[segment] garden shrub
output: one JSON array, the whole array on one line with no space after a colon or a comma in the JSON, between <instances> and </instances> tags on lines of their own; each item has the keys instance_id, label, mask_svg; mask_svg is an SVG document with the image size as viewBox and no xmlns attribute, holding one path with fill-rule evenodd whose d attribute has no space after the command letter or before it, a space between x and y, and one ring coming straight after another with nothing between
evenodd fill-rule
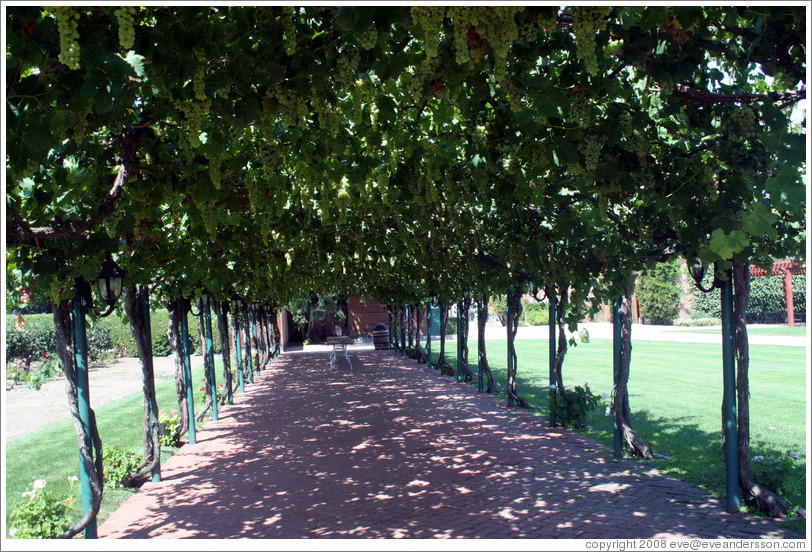
<instances>
[{"instance_id":1,"label":"garden shrub","mask_svg":"<svg viewBox=\"0 0 812 552\"><path fill-rule=\"evenodd\" d=\"M37 478L30 486L30 490L23 493L23 497L28 499L18 503L8 516L8 537L16 539L54 539L59 537L62 533L73 525L71 518L73 507L76 499L70 494L58 498L49 491L45 490L46 480ZM76 479L74 475L71 479L71 490Z\"/></svg>"},{"instance_id":2,"label":"garden shrub","mask_svg":"<svg viewBox=\"0 0 812 552\"><path fill-rule=\"evenodd\" d=\"M640 315L647 323L660 324L671 324L678 315L681 292L676 282L680 269L680 259L674 258L664 263L660 263L644 271L637 280L635 293L637 297L640 310Z\"/></svg>"},{"instance_id":3,"label":"garden shrub","mask_svg":"<svg viewBox=\"0 0 812 552\"><path fill-rule=\"evenodd\" d=\"M549 305L546 303L542 303L534 301L528 301L526 300L522 302L523 306L523 317L527 324L531 326L549 325Z\"/></svg>"},{"instance_id":4,"label":"garden shrub","mask_svg":"<svg viewBox=\"0 0 812 552\"><path fill-rule=\"evenodd\" d=\"M786 308L784 295L783 276L761 276L751 278L747 318L748 323L754 323L764 318L766 315L785 312ZM719 318L721 314L720 289L713 289L710 293L704 293L695 289L692 305L694 309L711 317ZM793 293L794 309L796 313L805 312L806 308L806 280L805 275L794 275L792 279L793 283ZM711 285L713 279L706 275L703 286L707 288Z\"/></svg>"},{"instance_id":5,"label":"garden shrub","mask_svg":"<svg viewBox=\"0 0 812 552\"><path fill-rule=\"evenodd\" d=\"M556 393L555 398L551 403L551 410L555 417L556 421L566 428L579 428L584 427L590 413L598 408L601 403L601 397L593 394L589 388L588 383L583 386L576 386L566 391L566 400L560 393Z\"/></svg>"},{"instance_id":6,"label":"garden shrub","mask_svg":"<svg viewBox=\"0 0 812 552\"><path fill-rule=\"evenodd\" d=\"M805 455L794 452L789 452L785 454L775 452L765 456L760 455L754 456L750 464L752 475L757 482L774 491L790 505L790 512L795 511L799 508L803 508L805 504L805 472L806 466Z\"/></svg>"},{"instance_id":7,"label":"garden shrub","mask_svg":"<svg viewBox=\"0 0 812 552\"><path fill-rule=\"evenodd\" d=\"M181 424L181 419L178 410L174 409L168 412L162 411L164 410L159 411L159 422L162 426L159 439L161 446L170 447L168 446L176 447L180 445L176 438L178 430Z\"/></svg>"},{"instance_id":8,"label":"garden shrub","mask_svg":"<svg viewBox=\"0 0 812 552\"><path fill-rule=\"evenodd\" d=\"M110 487L117 487L122 486L123 481L140 467L142 462L142 456L130 450L118 445L103 445L103 461L104 485Z\"/></svg>"}]
</instances>

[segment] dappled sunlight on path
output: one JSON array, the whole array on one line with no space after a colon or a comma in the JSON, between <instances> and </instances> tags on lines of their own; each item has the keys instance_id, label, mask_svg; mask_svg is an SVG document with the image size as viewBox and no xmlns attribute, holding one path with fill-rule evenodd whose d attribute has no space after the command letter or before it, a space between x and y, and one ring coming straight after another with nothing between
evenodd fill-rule
<instances>
[{"instance_id":1,"label":"dappled sunlight on path","mask_svg":"<svg viewBox=\"0 0 812 552\"><path fill-rule=\"evenodd\" d=\"M517 538L644 538L660 536L682 536L750 538L795 536L767 519L724 513L723 503L679 481L659 475L649 465L630 459L615 460L605 446L569 431L547 429L545 420L525 412L508 410L497 397L488 396L389 351L351 351L353 372L342 362L331 372L326 353L296 353L281 356L221 412L220 421L208 423L198 434L198 443L182 447L163 467L164 482L146 484L98 529L101 538Z\"/></svg>"}]
</instances>

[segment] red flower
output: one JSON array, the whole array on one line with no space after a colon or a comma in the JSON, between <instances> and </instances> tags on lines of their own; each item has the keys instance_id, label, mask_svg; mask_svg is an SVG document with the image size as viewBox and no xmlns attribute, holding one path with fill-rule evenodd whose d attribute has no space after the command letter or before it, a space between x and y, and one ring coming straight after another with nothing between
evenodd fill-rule
<instances>
[{"instance_id":1,"label":"red flower","mask_svg":"<svg viewBox=\"0 0 812 552\"><path fill-rule=\"evenodd\" d=\"M204 391L205 389L205 387L202 387L201 386L200 391Z\"/></svg>"}]
</instances>

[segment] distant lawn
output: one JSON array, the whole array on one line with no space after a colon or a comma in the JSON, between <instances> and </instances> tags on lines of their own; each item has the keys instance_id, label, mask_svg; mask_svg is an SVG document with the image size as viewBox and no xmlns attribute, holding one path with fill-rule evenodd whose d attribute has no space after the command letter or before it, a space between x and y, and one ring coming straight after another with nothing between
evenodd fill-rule
<instances>
[{"instance_id":1,"label":"distant lawn","mask_svg":"<svg viewBox=\"0 0 812 552\"><path fill-rule=\"evenodd\" d=\"M655 451L668 457L650 462L653 466L720 496L724 496L725 473L721 433L722 369L721 346L713 344L640 341L633 343L629 390L634 427L640 436L651 444ZM752 345L750 349L750 383L751 455L787 459L787 452L800 453L801 460L791 462L791 481L798 490L783 497L796 507L805 505L806 425L806 349L802 347ZM570 387L588 382L592 392L598 395L612 391L612 340L594 340L570 348L563 365L565 386ZM539 408L538 414L548 417L548 340L516 340L518 360L517 381L519 393ZM506 387L506 340L488 340L487 345L488 360L501 391ZM578 431L610 446L613 442L612 419L606 416L603 407L591 415L588 427ZM468 344L472 371L476 374L477 343L473 339ZM456 343L450 341L446 355L453 367L456 363ZM433 358L437 359L439 347L432 341ZM760 461L752 461L751 468L757 469Z\"/></svg>"},{"instance_id":2,"label":"distant lawn","mask_svg":"<svg viewBox=\"0 0 812 552\"><path fill-rule=\"evenodd\" d=\"M779 326L748 328L748 335L755 335L788 336L798 336L802 337L806 335L806 326ZM703 328L675 327L676 330L693 333L716 333L720 332L720 328Z\"/></svg>"},{"instance_id":3,"label":"distant lawn","mask_svg":"<svg viewBox=\"0 0 812 552\"><path fill-rule=\"evenodd\" d=\"M76 432L71 421L65 421L8 443L6 447L6 516L22 498L22 494L35 478L47 479L47 488L59 496L69 490L68 476L79 476L79 457ZM133 394L95 409L100 436L104 445L120 445L143 455L142 435L143 429L143 397L140 385L133 387ZM136 491L129 489L113 489L105 487L98 522L99 526L125 501ZM174 377L156 385L156 397L160 410L170 410L178 408ZM173 447L163 447L161 457L162 463L178 450ZM192 382L199 382L204 376L203 367L192 370ZM222 366L218 360L216 364L218 386L222 382ZM195 408L199 409L199 386L195 385ZM75 515L77 522L81 515L81 504L77 502ZM13 416L9 413L8 422L13 424ZM79 485L73 484L78 496ZM196 428L202 428L204 423L197 423ZM64 408L68 409L66 396Z\"/></svg>"}]
</instances>

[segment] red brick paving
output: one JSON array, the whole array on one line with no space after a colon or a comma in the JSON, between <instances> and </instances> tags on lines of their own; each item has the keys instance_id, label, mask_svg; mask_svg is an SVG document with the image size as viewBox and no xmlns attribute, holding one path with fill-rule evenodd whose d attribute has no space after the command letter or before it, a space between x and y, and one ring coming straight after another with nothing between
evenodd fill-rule
<instances>
[{"instance_id":1,"label":"red brick paving","mask_svg":"<svg viewBox=\"0 0 812 552\"><path fill-rule=\"evenodd\" d=\"M546 421L523 411L508 410L501 399L481 393L390 351L352 350L354 372L349 372L343 360L331 373L327 353L288 353L278 358L221 412L220 419L199 430L196 445L184 445L163 467L163 482L146 484L99 528L99 538L411 538L641 538L664 537L741 538L801 538L768 519L724 512L723 502L694 487L662 475L635 459L615 459L606 446L574 433L546 427Z\"/></svg>"}]
</instances>

